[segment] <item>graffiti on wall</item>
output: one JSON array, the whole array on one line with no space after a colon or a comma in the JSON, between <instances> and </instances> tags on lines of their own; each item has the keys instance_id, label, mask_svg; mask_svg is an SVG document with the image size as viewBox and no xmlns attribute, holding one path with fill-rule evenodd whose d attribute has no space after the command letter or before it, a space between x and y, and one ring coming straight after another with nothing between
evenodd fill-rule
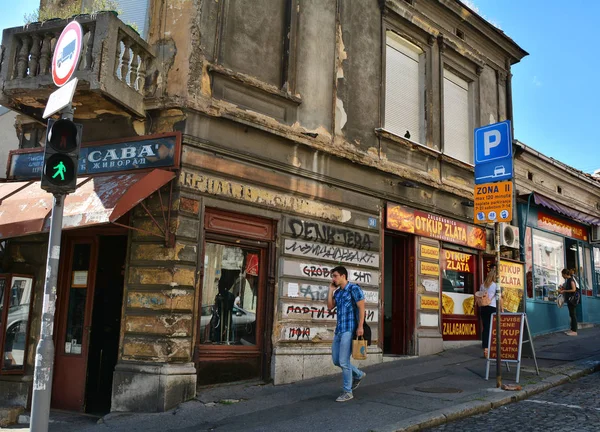
<instances>
[{"instance_id":1,"label":"graffiti on wall","mask_svg":"<svg viewBox=\"0 0 600 432\"><path fill-rule=\"evenodd\" d=\"M296 317L294 318L302 317L309 318L313 320L336 320L337 310L336 308L330 309L325 306L320 304L318 305L290 304L284 303L282 306L283 315L285 318ZM367 322L378 322L378 315L376 309L366 309L366 318Z\"/></svg>"},{"instance_id":2,"label":"graffiti on wall","mask_svg":"<svg viewBox=\"0 0 600 432\"><path fill-rule=\"evenodd\" d=\"M326 244L338 244L350 248L354 248L362 250L369 250L378 246L377 238L367 233L363 233L350 229L319 222L308 221L294 218L287 219L286 231L290 234L293 239L298 239L306 241L313 241Z\"/></svg>"},{"instance_id":3,"label":"graffiti on wall","mask_svg":"<svg viewBox=\"0 0 600 432\"><path fill-rule=\"evenodd\" d=\"M204 174L188 171L184 169L181 173L179 179L180 186L211 195L220 196L282 210L286 210L339 222L348 222L353 214L348 210L332 205L290 194L282 193L272 190Z\"/></svg>"},{"instance_id":4,"label":"graffiti on wall","mask_svg":"<svg viewBox=\"0 0 600 432\"><path fill-rule=\"evenodd\" d=\"M327 301L329 286L325 285L311 284L290 282L286 282L285 285L284 295L291 297L296 297L308 299L314 301ZM363 290L366 303L378 303L378 291Z\"/></svg>"},{"instance_id":5,"label":"graffiti on wall","mask_svg":"<svg viewBox=\"0 0 600 432\"><path fill-rule=\"evenodd\" d=\"M379 267L379 254L368 251L363 251L356 249L342 246L332 245L327 245L300 240L286 239L284 245L284 249L285 253L297 256L311 258L326 259L338 262Z\"/></svg>"}]
</instances>

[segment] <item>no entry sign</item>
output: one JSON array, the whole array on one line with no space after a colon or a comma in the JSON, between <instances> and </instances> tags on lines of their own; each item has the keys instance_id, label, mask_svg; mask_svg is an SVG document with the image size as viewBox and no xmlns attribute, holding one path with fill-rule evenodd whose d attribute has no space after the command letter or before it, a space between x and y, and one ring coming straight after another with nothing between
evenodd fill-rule
<instances>
[{"instance_id":1,"label":"no entry sign","mask_svg":"<svg viewBox=\"0 0 600 432\"><path fill-rule=\"evenodd\" d=\"M61 87L69 81L76 69L80 59L83 37L83 31L81 25L75 21L71 21L62 32L56 44L52 62L52 75L54 83L58 86Z\"/></svg>"}]
</instances>

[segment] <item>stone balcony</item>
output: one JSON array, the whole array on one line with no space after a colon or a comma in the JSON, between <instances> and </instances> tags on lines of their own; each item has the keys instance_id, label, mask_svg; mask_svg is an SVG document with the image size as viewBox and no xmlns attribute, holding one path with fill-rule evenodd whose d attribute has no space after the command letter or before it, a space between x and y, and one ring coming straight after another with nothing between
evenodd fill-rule
<instances>
[{"instance_id":1,"label":"stone balcony","mask_svg":"<svg viewBox=\"0 0 600 432\"><path fill-rule=\"evenodd\" d=\"M153 50L135 31L125 24L112 12L103 12L93 15L81 15L65 20L52 20L4 30L0 50L0 104L41 121L42 115L50 94L57 89L52 80L51 67L54 48L59 35L67 24L74 19L80 23L84 31L81 60L74 75L79 81L73 104L76 109L74 117L89 118L105 113L145 118L144 96L154 80L147 80L148 71L155 58Z\"/></svg>"}]
</instances>

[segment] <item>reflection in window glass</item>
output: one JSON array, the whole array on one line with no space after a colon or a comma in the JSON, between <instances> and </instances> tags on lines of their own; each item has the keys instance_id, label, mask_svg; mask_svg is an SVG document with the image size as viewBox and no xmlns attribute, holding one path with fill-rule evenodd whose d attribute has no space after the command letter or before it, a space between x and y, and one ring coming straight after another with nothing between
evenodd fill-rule
<instances>
[{"instance_id":1,"label":"reflection in window glass","mask_svg":"<svg viewBox=\"0 0 600 432\"><path fill-rule=\"evenodd\" d=\"M447 250L443 250L442 261L442 313L453 315L474 315L474 292L475 256L468 254Z\"/></svg>"},{"instance_id":2,"label":"reflection in window glass","mask_svg":"<svg viewBox=\"0 0 600 432\"><path fill-rule=\"evenodd\" d=\"M594 247L593 250L594 270L595 290L595 294L596 296L600 296L600 248Z\"/></svg>"},{"instance_id":3,"label":"reflection in window glass","mask_svg":"<svg viewBox=\"0 0 600 432\"><path fill-rule=\"evenodd\" d=\"M206 243L205 250L205 269L202 293L202 306L200 328L200 343L217 344L256 345L256 317L258 297L259 265L259 251L240 247L210 243Z\"/></svg>"},{"instance_id":4,"label":"reflection in window glass","mask_svg":"<svg viewBox=\"0 0 600 432\"><path fill-rule=\"evenodd\" d=\"M593 291L591 259L591 251L589 247L585 246L579 246L579 268L577 269L575 277L577 277L582 295L591 296L593 295Z\"/></svg>"},{"instance_id":5,"label":"reflection in window glass","mask_svg":"<svg viewBox=\"0 0 600 432\"><path fill-rule=\"evenodd\" d=\"M534 294L536 299L547 301L555 301L558 294L558 290L563 281L561 272L564 267L564 241L562 237L537 230L533 230L533 278Z\"/></svg>"},{"instance_id":6,"label":"reflection in window glass","mask_svg":"<svg viewBox=\"0 0 600 432\"><path fill-rule=\"evenodd\" d=\"M24 366L25 358L26 340L29 316L32 285L32 278L20 277L16 276L12 278L12 285L10 289L7 293L9 297L8 311L3 358L3 370L20 369ZM4 281L2 281L2 286L1 290L4 291Z\"/></svg>"},{"instance_id":7,"label":"reflection in window glass","mask_svg":"<svg viewBox=\"0 0 600 432\"><path fill-rule=\"evenodd\" d=\"M65 337L65 343L64 352L67 354L81 354L85 320L85 312L87 293L87 288L81 287L79 288L71 287L69 293L67 323ZM90 264L91 244L76 244L74 247L72 269L73 272L80 271L88 271Z\"/></svg>"}]
</instances>

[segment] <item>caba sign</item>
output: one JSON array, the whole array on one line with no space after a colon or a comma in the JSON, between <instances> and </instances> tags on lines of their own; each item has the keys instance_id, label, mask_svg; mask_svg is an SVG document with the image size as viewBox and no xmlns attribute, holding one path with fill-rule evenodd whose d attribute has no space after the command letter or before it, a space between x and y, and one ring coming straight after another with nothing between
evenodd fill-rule
<instances>
[{"instance_id":1,"label":"caba sign","mask_svg":"<svg viewBox=\"0 0 600 432\"><path fill-rule=\"evenodd\" d=\"M88 175L131 170L164 167L178 166L180 151L180 134L163 134L152 136L142 137L123 142L99 144L90 144L81 148L79 160L78 175ZM43 148L33 150L19 150L11 152L7 174L9 179L21 180L40 179L43 162Z\"/></svg>"}]
</instances>

